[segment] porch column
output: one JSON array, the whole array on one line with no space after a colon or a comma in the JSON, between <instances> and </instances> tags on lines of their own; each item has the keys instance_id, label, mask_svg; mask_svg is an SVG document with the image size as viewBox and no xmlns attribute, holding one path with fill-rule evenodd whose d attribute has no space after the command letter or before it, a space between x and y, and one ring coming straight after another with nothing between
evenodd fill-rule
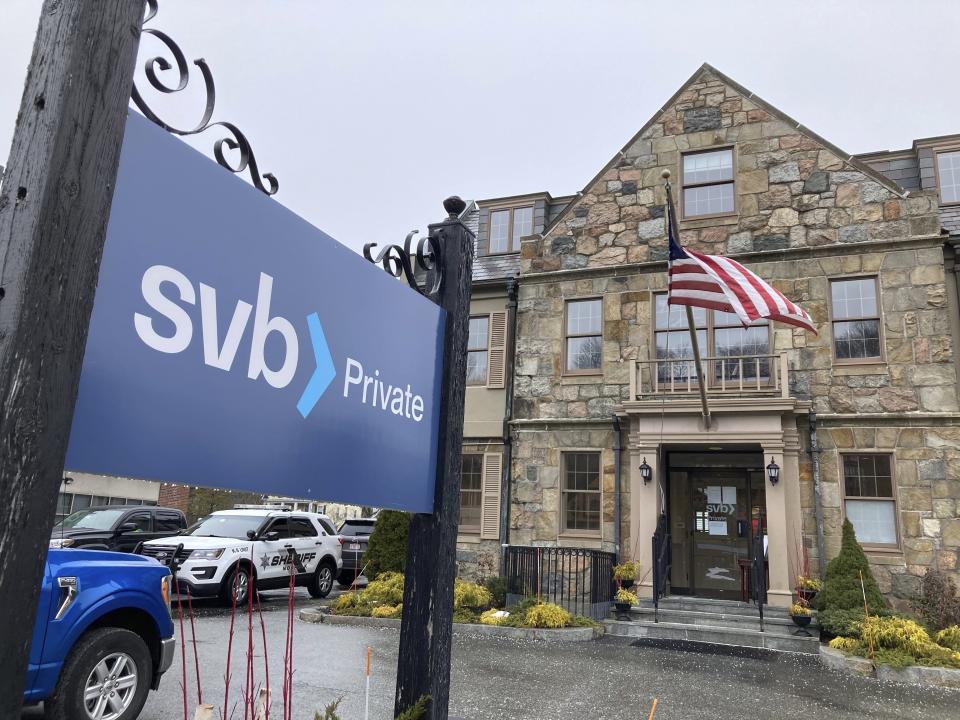
<instances>
[{"instance_id":1,"label":"porch column","mask_svg":"<svg viewBox=\"0 0 960 720\"><path fill-rule=\"evenodd\" d=\"M790 559L791 533L795 530L791 526L791 515L788 511L788 506L792 499L788 487L799 486L798 469L795 455L790 468L785 461L783 445L763 445L764 459L764 467L772 460L781 468L779 482L775 485L771 485L766 469L764 471L768 537L767 555L769 566L768 604L775 606L788 607L792 602Z\"/></svg>"},{"instance_id":2,"label":"porch column","mask_svg":"<svg viewBox=\"0 0 960 720\"><path fill-rule=\"evenodd\" d=\"M629 548L624 548L624 556L641 562L641 566L637 591L640 597L652 597L652 539L656 529L658 516L663 499L660 488L666 483L666 478L661 478L658 460L658 448L655 444L650 446L631 446L629 456L630 508L630 529ZM644 460L652 469L652 481L645 485L641 477L639 469Z\"/></svg>"}]
</instances>

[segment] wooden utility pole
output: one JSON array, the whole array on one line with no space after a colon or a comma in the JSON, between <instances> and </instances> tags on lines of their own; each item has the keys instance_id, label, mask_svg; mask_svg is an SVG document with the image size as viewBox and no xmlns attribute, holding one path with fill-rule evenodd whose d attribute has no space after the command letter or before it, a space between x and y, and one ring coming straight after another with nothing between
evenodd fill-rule
<instances>
[{"instance_id":1,"label":"wooden utility pole","mask_svg":"<svg viewBox=\"0 0 960 720\"><path fill-rule=\"evenodd\" d=\"M107 223L109 217L144 10L143 2L124 0L44 0L0 199L0 606L3 612L4 651L0 655L0 718L19 718L30 641L45 558L55 513Z\"/></svg>"},{"instance_id":2,"label":"wooden utility pole","mask_svg":"<svg viewBox=\"0 0 960 720\"><path fill-rule=\"evenodd\" d=\"M438 237L442 248L442 286L438 302L446 311L440 410L436 489L434 514L414 514L409 528L395 705L395 715L406 710L422 696L430 696L430 720L447 720L448 712L454 581L456 573L456 542L459 506L467 350L473 255L473 235L458 219L466 204L458 198L450 198L443 203L449 219L429 227L430 234Z\"/></svg>"}]
</instances>

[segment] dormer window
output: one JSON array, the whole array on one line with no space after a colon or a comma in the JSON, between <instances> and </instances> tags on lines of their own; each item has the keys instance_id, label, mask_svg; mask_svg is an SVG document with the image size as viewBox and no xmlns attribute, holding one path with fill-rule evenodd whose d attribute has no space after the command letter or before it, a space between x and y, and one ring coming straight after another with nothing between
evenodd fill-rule
<instances>
[{"instance_id":1,"label":"dormer window","mask_svg":"<svg viewBox=\"0 0 960 720\"><path fill-rule=\"evenodd\" d=\"M937 168L940 194L942 203L960 203L960 150L937 153Z\"/></svg>"},{"instance_id":2,"label":"dormer window","mask_svg":"<svg viewBox=\"0 0 960 720\"><path fill-rule=\"evenodd\" d=\"M491 211L490 219L489 254L518 252L520 248L520 238L533 234L533 206L528 206Z\"/></svg>"}]
</instances>

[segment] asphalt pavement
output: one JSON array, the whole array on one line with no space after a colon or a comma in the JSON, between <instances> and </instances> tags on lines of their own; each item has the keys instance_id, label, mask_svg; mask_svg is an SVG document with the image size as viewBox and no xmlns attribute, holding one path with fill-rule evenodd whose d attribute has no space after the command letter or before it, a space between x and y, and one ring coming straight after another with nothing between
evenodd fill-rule
<instances>
[{"instance_id":1,"label":"asphalt pavement","mask_svg":"<svg viewBox=\"0 0 960 720\"><path fill-rule=\"evenodd\" d=\"M584 643L560 644L459 636L455 639L452 663L451 715L466 720L541 720L647 718L653 697L658 699L655 720L734 718L767 719L795 717L811 720L895 719L960 720L960 692L881 683L828 670L813 659L790 655L743 657L634 646L612 639ZM371 647L370 719L391 718L399 636L398 630L311 624L294 619L293 719L309 720L328 703L342 696L340 714L343 720L362 720L364 707L364 665L367 646ZM204 700L218 705L217 719L222 717L230 613L207 602L195 606L198 651ZM282 593L262 593L274 698L271 717L281 718L281 673L286 622L286 596ZM179 653L157 692L152 693L139 720L178 720L183 717L182 668ZM241 618L235 628L228 718L243 720L243 706L238 704L244 675L248 628ZM254 626L256 684L262 684L264 673L260 626ZM191 717L197 694L191 651L188 665ZM301 590L297 591L296 610L316 604ZM40 718L38 711L28 711L23 718Z\"/></svg>"}]
</instances>

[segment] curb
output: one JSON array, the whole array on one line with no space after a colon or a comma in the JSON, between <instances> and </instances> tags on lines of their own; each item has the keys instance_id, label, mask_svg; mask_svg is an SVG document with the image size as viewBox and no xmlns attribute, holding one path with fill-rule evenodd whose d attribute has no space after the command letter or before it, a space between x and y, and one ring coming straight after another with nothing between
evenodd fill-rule
<instances>
[{"instance_id":1,"label":"curb","mask_svg":"<svg viewBox=\"0 0 960 720\"><path fill-rule=\"evenodd\" d=\"M846 654L841 651L821 645L819 654L820 662L830 668L843 672L884 682L892 682L952 689L960 689L960 670L949 668L921 666L914 666L898 669L885 665L874 665L869 659Z\"/></svg>"},{"instance_id":2,"label":"curb","mask_svg":"<svg viewBox=\"0 0 960 720\"><path fill-rule=\"evenodd\" d=\"M474 637L478 636L542 641L549 642L583 642L593 640L603 635L603 629L587 627L553 629L519 628L473 624L454 623L453 632L455 636ZM400 629L401 620L397 619L334 615L313 609L300 610L299 617L302 621L317 624L372 627Z\"/></svg>"}]
</instances>

